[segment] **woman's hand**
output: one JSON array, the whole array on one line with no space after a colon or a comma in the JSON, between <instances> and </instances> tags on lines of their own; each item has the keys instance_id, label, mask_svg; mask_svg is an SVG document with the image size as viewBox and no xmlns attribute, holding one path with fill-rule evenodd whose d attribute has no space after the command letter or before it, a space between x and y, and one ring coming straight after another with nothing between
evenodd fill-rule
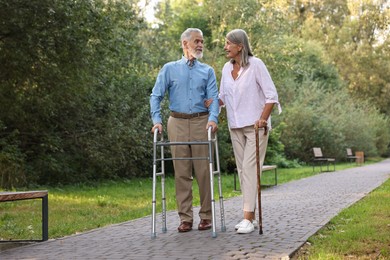
<instances>
[{"instance_id":1,"label":"woman's hand","mask_svg":"<svg viewBox=\"0 0 390 260\"><path fill-rule=\"evenodd\" d=\"M262 128L267 128L268 124L267 120L261 119L257 120L255 123L255 127Z\"/></svg>"},{"instance_id":2,"label":"woman's hand","mask_svg":"<svg viewBox=\"0 0 390 260\"><path fill-rule=\"evenodd\" d=\"M212 103L213 102L213 98L209 98L211 99L206 99L204 102L205 107L208 108L209 108L209 107ZM222 100L220 98L219 100L219 106L223 106L224 104Z\"/></svg>"},{"instance_id":3,"label":"woman's hand","mask_svg":"<svg viewBox=\"0 0 390 260\"><path fill-rule=\"evenodd\" d=\"M206 108L210 108L209 107L212 103L213 102L213 98L209 98L211 99L206 99L204 100L204 104Z\"/></svg>"}]
</instances>

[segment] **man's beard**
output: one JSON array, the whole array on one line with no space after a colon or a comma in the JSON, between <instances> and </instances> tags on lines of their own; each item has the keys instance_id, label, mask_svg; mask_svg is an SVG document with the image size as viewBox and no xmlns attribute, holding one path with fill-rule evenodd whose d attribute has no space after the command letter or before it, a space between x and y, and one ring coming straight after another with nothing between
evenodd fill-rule
<instances>
[{"instance_id":1,"label":"man's beard","mask_svg":"<svg viewBox=\"0 0 390 260\"><path fill-rule=\"evenodd\" d=\"M191 55L197 59L201 59L203 56L203 51L197 51L194 49L192 50L191 51Z\"/></svg>"}]
</instances>

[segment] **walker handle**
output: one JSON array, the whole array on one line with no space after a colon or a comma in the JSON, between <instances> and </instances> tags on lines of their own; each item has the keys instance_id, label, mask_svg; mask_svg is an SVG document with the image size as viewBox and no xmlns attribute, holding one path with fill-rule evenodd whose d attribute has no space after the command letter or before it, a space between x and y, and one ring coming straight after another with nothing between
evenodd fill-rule
<instances>
[{"instance_id":1,"label":"walker handle","mask_svg":"<svg viewBox=\"0 0 390 260\"><path fill-rule=\"evenodd\" d=\"M160 129L156 128L154 130L154 140L153 138L154 142L157 142L157 135L159 134L159 130Z\"/></svg>"},{"instance_id":2,"label":"walker handle","mask_svg":"<svg viewBox=\"0 0 390 260\"><path fill-rule=\"evenodd\" d=\"M211 140L212 138L212 134L211 136L212 130L212 126L209 126L208 129L208 140Z\"/></svg>"}]
</instances>

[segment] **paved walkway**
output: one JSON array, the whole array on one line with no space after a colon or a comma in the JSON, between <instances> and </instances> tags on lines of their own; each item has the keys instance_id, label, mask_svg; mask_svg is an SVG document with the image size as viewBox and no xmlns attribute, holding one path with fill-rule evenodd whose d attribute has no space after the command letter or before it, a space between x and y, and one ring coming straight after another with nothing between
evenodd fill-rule
<instances>
[{"instance_id":1,"label":"paved walkway","mask_svg":"<svg viewBox=\"0 0 390 260\"><path fill-rule=\"evenodd\" d=\"M225 208L226 232L220 232L219 215L219 203L216 203L217 219L217 238L212 238L212 232L194 230L187 233L178 233L176 229L180 220L174 210L167 213L168 227L167 233L161 233L160 215L157 216L157 229L158 233L156 239L151 239L151 216L94 230L84 233L67 237L5 250L0 253L0 259L144 259L287 259L296 250L312 235L343 209L354 203L379 186L390 177L390 159L378 163L340 171L324 173L307 178L270 188L262 191L263 217L263 235L259 235L258 230L250 234L242 235L235 233L234 226L241 218L241 196L226 200L224 204ZM197 222L193 225L197 227Z\"/></svg>"}]
</instances>

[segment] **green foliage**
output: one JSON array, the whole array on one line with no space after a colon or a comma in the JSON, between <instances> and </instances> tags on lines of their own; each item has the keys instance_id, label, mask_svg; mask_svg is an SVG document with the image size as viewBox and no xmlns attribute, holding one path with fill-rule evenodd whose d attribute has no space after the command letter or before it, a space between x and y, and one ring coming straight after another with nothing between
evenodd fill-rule
<instances>
[{"instance_id":1,"label":"green foliage","mask_svg":"<svg viewBox=\"0 0 390 260\"><path fill-rule=\"evenodd\" d=\"M93 2L63 1L1 1L2 18L8 22L2 24L0 42L2 70L0 76L2 108L0 120L3 121L1 150L4 155L8 147L15 146L14 156L20 155L29 166L24 168L28 180L40 183L64 183L105 178L128 177L144 174L146 163L143 159L148 152L148 142L139 142L147 139L146 129L148 113L147 104L147 86L151 85L151 80L143 75L146 70L142 62L141 41L135 36L146 25L137 16L131 5L114 1L97 1Z\"/></svg>"},{"instance_id":2,"label":"green foliage","mask_svg":"<svg viewBox=\"0 0 390 260\"><path fill-rule=\"evenodd\" d=\"M266 156L264 164L269 165L276 165L280 168L295 168L300 167L300 163L298 159L287 159L286 155L285 154L285 146L282 142L281 136L285 125L283 123L278 125L278 127L272 129L270 133L269 138L267 149Z\"/></svg>"},{"instance_id":3,"label":"green foliage","mask_svg":"<svg viewBox=\"0 0 390 260\"><path fill-rule=\"evenodd\" d=\"M16 130L6 138L0 138L0 147L3 147L0 151L0 187L9 190L26 185L25 162L25 156L18 146L17 139L18 134ZM0 129L4 129L4 126L0 120Z\"/></svg>"},{"instance_id":4,"label":"green foliage","mask_svg":"<svg viewBox=\"0 0 390 260\"><path fill-rule=\"evenodd\" d=\"M377 141L379 138L384 144L388 144L390 140L389 123L388 119L381 115L373 108L364 103L357 104L347 95L345 90L329 91L320 88L316 85L308 81L309 85L304 87L296 93L295 100L284 112L281 120L285 123L288 130L283 132L281 138L286 147L287 154L288 158L300 158L305 161L309 161L312 156L312 147L322 147L324 155L334 157L341 159L345 159L345 149L348 147L354 150L363 150L367 156L375 156L384 154L386 151L386 145L378 146ZM365 116L368 114L372 115L369 117Z\"/></svg>"},{"instance_id":5,"label":"green foliage","mask_svg":"<svg viewBox=\"0 0 390 260\"><path fill-rule=\"evenodd\" d=\"M329 56L337 67L340 75L348 84L348 88L355 98L363 100L369 99L379 108L381 112L389 114L390 110L389 95L389 77L390 73L389 58L390 53L389 48L390 10L387 1L376 1L372 0L360 1L328 1L309 2L305 4L305 18L301 28L301 32L304 39L315 39L319 40L326 50Z\"/></svg>"}]
</instances>

